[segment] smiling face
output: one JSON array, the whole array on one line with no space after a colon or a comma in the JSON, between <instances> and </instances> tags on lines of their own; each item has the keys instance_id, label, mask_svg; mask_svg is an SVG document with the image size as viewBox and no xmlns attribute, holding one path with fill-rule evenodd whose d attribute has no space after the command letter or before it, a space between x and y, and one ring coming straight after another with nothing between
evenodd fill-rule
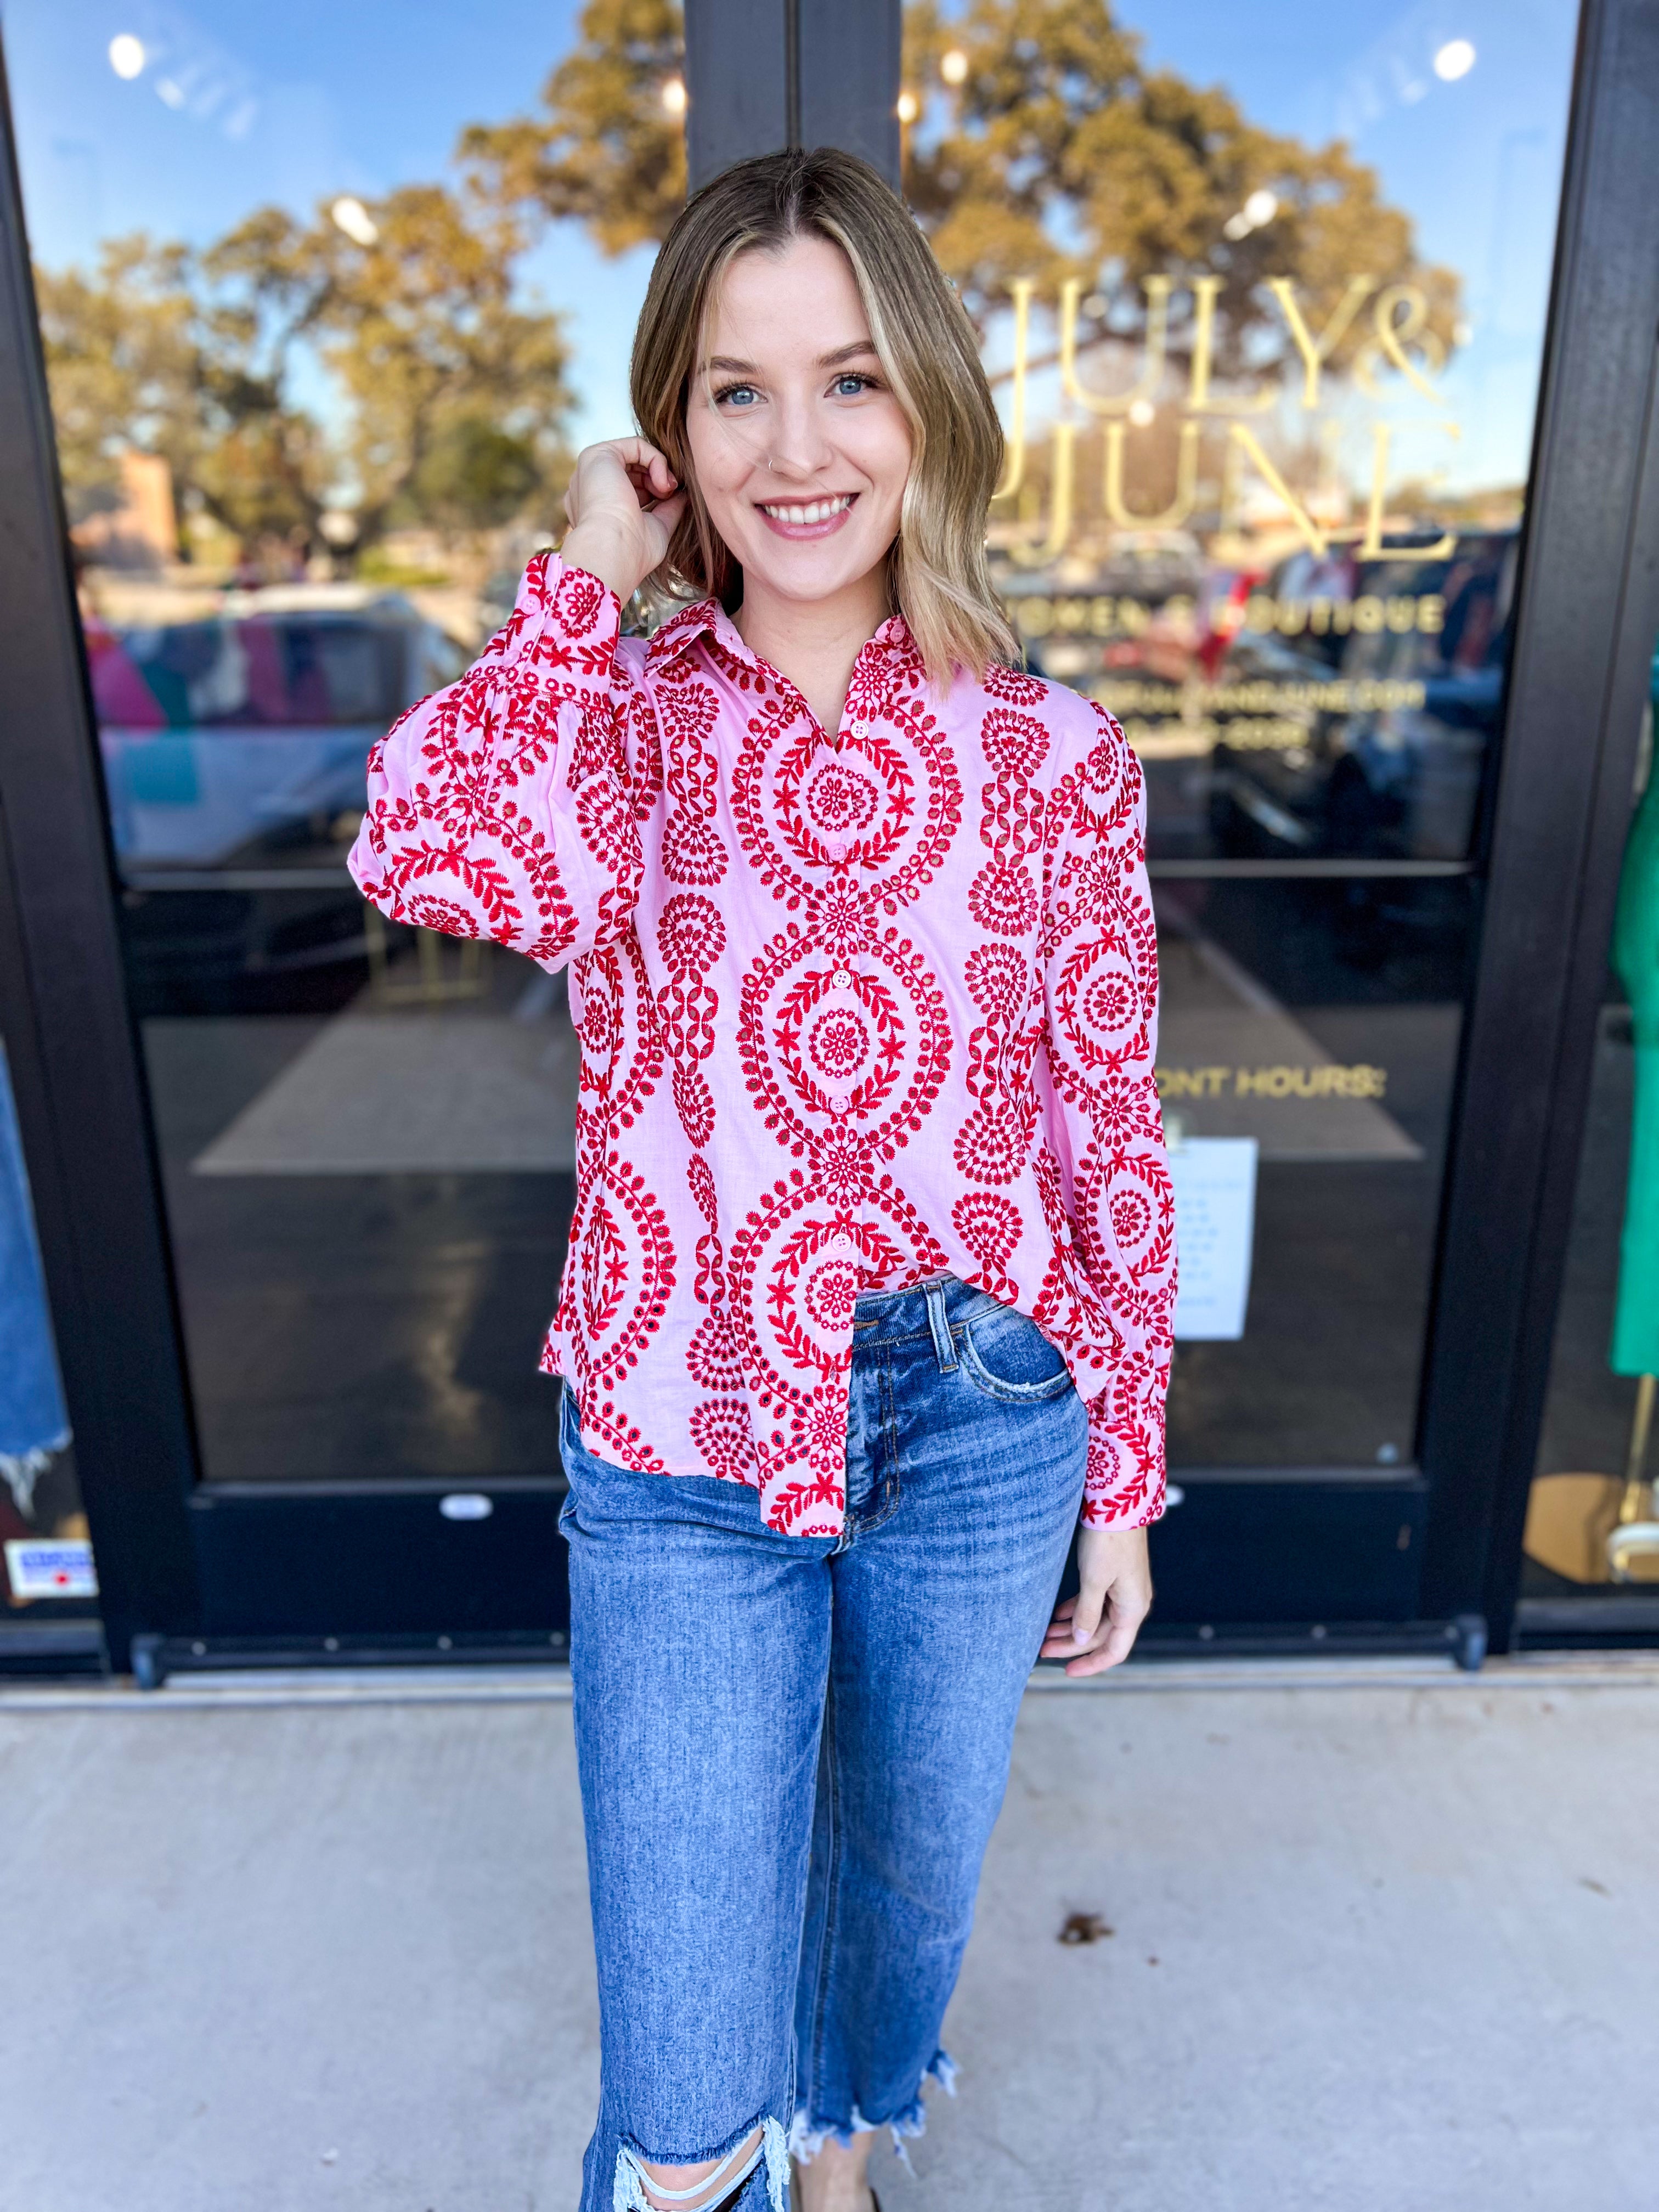
<instances>
[{"instance_id":1,"label":"smiling face","mask_svg":"<svg viewBox=\"0 0 1659 2212\"><path fill-rule=\"evenodd\" d=\"M860 584L883 563L896 536L913 448L909 426L882 372L851 265L839 247L820 236L805 234L778 252L751 249L732 261L708 309L700 362L690 380L685 432L696 483L715 530L744 570L746 592L758 586L787 602L820 602Z\"/></svg>"}]
</instances>

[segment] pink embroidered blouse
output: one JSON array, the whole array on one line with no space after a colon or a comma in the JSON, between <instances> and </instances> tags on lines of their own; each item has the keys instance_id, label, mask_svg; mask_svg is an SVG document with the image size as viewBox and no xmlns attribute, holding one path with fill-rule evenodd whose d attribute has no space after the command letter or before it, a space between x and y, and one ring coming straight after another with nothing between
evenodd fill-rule
<instances>
[{"instance_id":1,"label":"pink embroidered blouse","mask_svg":"<svg viewBox=\"0 0 1659 2212\"><path fill-rule=\"evenodd\" d=\"M830 739L794 686L750 650L714 600L680 611L649 640L620 636L617 599L592 576L544 554L530 565L510 619L463 678L410 710L369 757L369 807L350 864L365 897L398 921L510 945L551 971L570 963L570 1004L581 1048L575 1205L562 1288L541 1364L574 1387L586 1448L633 1470L738 1480L760 1490L769 1526L799 1536L840 1533L854 1306L858 1293L954 1274L1030 1316L1064 1356L1090 1414L1085 1519L1097 1526L1145 1524L1163 1510L1164 1413L1175 1284L1172 1199L1153 1078L1158 975L1139 768L1115 721L1073 692L1003 667L934 695L902 618L890 619L859 653L839 734Z\"/></svg>"}]
</instances>

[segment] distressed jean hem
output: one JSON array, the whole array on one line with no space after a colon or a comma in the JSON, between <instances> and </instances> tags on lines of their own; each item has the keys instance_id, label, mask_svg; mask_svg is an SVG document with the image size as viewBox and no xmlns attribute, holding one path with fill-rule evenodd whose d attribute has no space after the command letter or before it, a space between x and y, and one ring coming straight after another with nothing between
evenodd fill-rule
<instances>
[{"instance_id":1,"label":"distressed jean hem","mask_svg":"<svg viewBox=\"0 0 1659 2212\"><path fill-rule=\"evenodd\" d=\"M898 2158L908 2168L907 2140L921 2137L926 2129L926 2110L919 2085L916 2095L897 2112L883 2119L866 2118L855 2102L847 2122L822 2117L813 2119L805 2106L797 2108L788 2136L788 2153L802 2165L810 2164L831 2136L843 2148L848 2147L856 2136L889 2128ZM922 2081L936 2080L947 2094L954 2097L958 2070L952 2058L940 2047L923 2070Z\"/></svg>"},{"instance_id":2,"label":"distressed jean hem","mask_svg":"<svg viewBox=\"0 0 1659 2212\"><path fill-rule=\"evenodd\" d=\"M613 2212L654 2212L647 2188L665 2203L700 2198L694 2212L716 2212L748 2179L757 2166L765 2165L769 2212L790 2212L788 2153L784 2131L779 2121L767 2113L746 2122L720 2148L714 2152L669 2157L652 2156L652 2164L684 2166L700 2163L707 2157L727 2158L760 2126L762 2140L753 2158L738 2170L723 2177L717 2169L690 2187L677 2191L646 2177L641 2161L645 2154L626 2140L618 2145L612 2200Z\"/></svg>"}]
</instances>

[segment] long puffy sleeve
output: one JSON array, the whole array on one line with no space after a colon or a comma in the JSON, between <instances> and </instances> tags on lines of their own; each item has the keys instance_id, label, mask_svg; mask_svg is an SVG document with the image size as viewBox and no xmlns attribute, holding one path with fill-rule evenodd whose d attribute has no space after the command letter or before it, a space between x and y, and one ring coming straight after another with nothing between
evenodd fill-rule
<instances>
[{"instance_id":1,"label":"long puffy sleeve","mask_svg":"<svg viewBox=\"0 0 1659 2212\"><path fill-rule=\"evenodd\" d=\"M592 576L547 553L532 561L521 582L512 617L463 678L410 708L368 755L368 806L348 864L366 899L393 919L461 938L489 938L555 970L575 955L607 945L624 932L639 896L642 869L641 826L661 787L660 757L649 699L617 652L621 611L616 595Z\"/></svg>"},{"instance_id":2,"label":"long puffy sleeve","mask_svg":"<svg viewBox=\"0 0 1659 2212\"><path fill-rule=\"evenodd\" d=\"M1082 1519L1093 1527L1143 1526L1162 1515L1164 1495L1164 1411L1170 1364L1176 1273L1173 1197L1154 1077L1158 1000L1156 933L1145 852L1146 793L1139 765L1117 724L1099 710L1094 744L1081 761L1058 779L1049 809L1043 945L1048 1054L1056 1105L1050 1135L1071 1255L1078 1326L1089 1342L1097 1390L1087 1391L1090 1441Z\"/></svg>"}]
</instances>

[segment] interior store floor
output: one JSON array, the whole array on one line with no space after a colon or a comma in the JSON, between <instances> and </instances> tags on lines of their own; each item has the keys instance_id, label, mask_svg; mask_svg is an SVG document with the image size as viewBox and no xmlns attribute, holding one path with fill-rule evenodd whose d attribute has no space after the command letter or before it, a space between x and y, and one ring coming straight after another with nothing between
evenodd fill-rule
<instances>
[{"instance_id":1,"label":"interior store floor","mask_svg":"<svg viewBox=\"0 0 1659 2212\"><path fill-rule=\"evenodd\" d=\"M205 1473L223 1480L545 1475L556 1471L555 1398L535 1364L555 1302L572 1203L577 1056L562 982L492 950L477 999L387 1007L367 991L335 1015L152 1017L145 1039ZM1164 1061L1221 1076L1238 1066L1369 1064L1387 1081L1382 1100L1184 1096L1170 1109L1185 1136L1251 1135L1261 1147L1249 1317L1243 1341L1182 1346L1170 1401L1170 1454L1178 1465L1389 1465L1409 1459L1459 1014L1454 1003L1282 1003L1213 942L1186 925L1164 933Z\"/></svg>"},{"instance_id":2,"label":"interior store floor","mask_svg":"<svg viewBox=\"0 0 1659 2212\"><path fill-rule=\"evenodd\" d=\"M1286 1669L1138 1668L1103 1689L1045 1688L1029 1696L975 1932L945 2037L962 2069L957 2098L933 2094L912 2179L878 2146L875 2178L891 2212L1650 2212L1659 2162L1659 1888L1651 1878L1659 1817L1659 1664L1499 1664L1476 1678L1393 1662ZM158 1693L14 1692L0 1695L0 1801L6 1807L9 1988L0 2083L1 2201L21 2212L570 2212L597 2084L596 2014L569 1707L549 1680L471 1676L172 1686ZM1069 1915L1096 1915L1105 1933L1087 1944L1057 1940Z\"/></svg>"}]
</instances>

